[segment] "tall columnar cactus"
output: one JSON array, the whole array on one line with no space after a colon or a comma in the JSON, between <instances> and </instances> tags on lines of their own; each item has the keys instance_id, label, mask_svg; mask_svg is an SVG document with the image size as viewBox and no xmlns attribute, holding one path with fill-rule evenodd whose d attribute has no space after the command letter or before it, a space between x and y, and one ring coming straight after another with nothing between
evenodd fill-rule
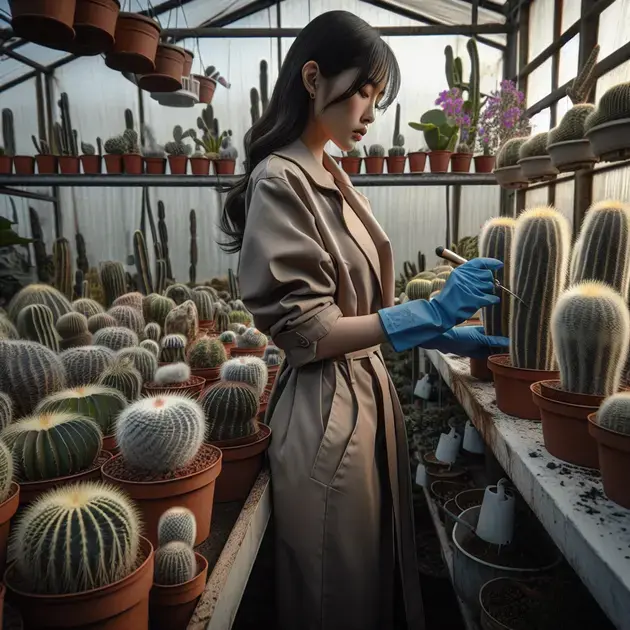
<instances>
[{"instance_id":1,"label":"tall columnar cactus","mask_svg":"<svg viewBox=\"0 0 630 630\"><path fill-rule=\"evenodd\" d=\"M87 318L92 317L90 316L105 312L103 306L96 301L92 299L88 298L81 298L76 300L72 304L72 308L77 312L83 314Z\"/></svg>"},{"instance_id":2,"label":"tall columnar cactus","mask_svg":"<svg viewBox=\"0 0 630 630\"><path fill-rule=\"evenodd\" d=\"M59 335L55 328L53 313L48 307L42 304L32 304L21 310L17 319L17 330L22 338L37 342L47 347L56 352L59 352Z\"/></svg>"},{"instance_id":3,"label":"tall columnar cactus","mask_svg":"<svg viewBox=\"0 0 630 630\"><path fill-rule=\"evenodd\" d=\"M166 279L173 279L172 271L169 253L168 242L168 232L165 220L165 206L162 201L158 201L158 230L163 257L163 259L166 264Z\"/></svg>"},{"instance_id":4,"label":"tall columnar cactus","mask_svg":"<svg viewBox=\"0 0 630 630\"><path fill-rule=\"evenodd\" d=\"M405 292L410 300L414 300L423 299L428 300L432 289L432 284L430 280L420 279L413 279L406 285Z\"/></svg>"},{"instance_id":5,"label":"tall columnar cactus","mask_svg":"<svg viewBox=\"0 0 630 630\"><path fill-rule=\"evenodd\" d=\"M215 311L215 315L214 319L215 325L215 330L219 333L224 332L229 329L230 323L230 319L228 314L221 310L217 308Z\"/></svg>"},{"instance_id":6,"label":"tall columnar cactus","mask_svg":"<svg viewBox=\"0 0 630 630\"><path fill-rule=\"evenodd\" d=\"M164 331L165 335L178 334L184 335L187 339L187 343L191 343L199 334L199 318L195 304L192 300L188 300L173 309L167 314L164 325Z\"/></svg>"},{"instance_id":7,"label":"tall columnar cactus","mask_svg":"<svg viewBox=\"0 0 630 630\"><path fill-rule=\"evenodd\" d=\"M194 209L191 209L189 216L190 238L190 256L189 279L191 286L195 286L196 282L198 257L197 236L197 229L196 214Z\"/></svg>"},{"instance_id":8,"label":"tall columnar cactus","mask_svg":"<svg viewBox=\"0 0 630 630\"><path fill-rule=\"evenodd\" d=\"M133 331L139 337L143 335L145 324L144 318L142 312L130 306L119 305L121 306L114 306L107 311L116 321L119 327L123 327Z\"/></svg>"},{"instance_id":9,"label":"tall columnar cactus","mask_svg":"<svg viewBox=\"0 0 630 630\"><path fill-rule=\"evenodd\" d=\"M247 328L237 339L238 348L262 348L266 346L268 342L266 335L254 328Z\"/></svg>"},{"instance_id":10,"label":"tall columnar cactus","mask_svg":"<svg viewBox=\"0 0 630 630\"><path fill-rule=\"evenodd\" d=\"M89 261L87 257L87 253L85 241L83 234L80 232L76 232L75 237L76 255L76 263L77 269L81 270L85 276L89 271Z\"/></svg>"},{"instance_id":11,"label":"tall columnar cactus","mask_svg":"<svg viewBox=\"0 0 630 630\"><path fill-rule=\"evenodd\" d=\"M255 88L251 88L250 93L250 111L251 121L252 127L260 118L260 99L258 90Z\"/></svg>"},{"instance_id":12,"label":"tall columnar cactus","mask_svg":"<svg viewBox=\"0 0 630 630\"><path fill-rule=\"evenodd\" d=\"M102 373L110 366L114 359L115 354L113 350L102 346L92 345L71 348L61 353L60 357L67 375L67 383L68 387L78 387L90 385L97 383Z\"/></svg>"},{"instance_id":13,"label":"tall columnar cactus","mask_svg":"<svg viewBox=\"0 0 630 630\"><path fill-rule=\"evenodd\" d=\"M626 435L630 435L630 392L625 391L623 392L615 393L604 401L597 412L596 421L600 426L609 430Z\"/></svg>"},{"instance_id":14,"label":"tall columnar cactus","mask_svg":"<svg viewBox=\"0 0 630 630\"><path fill-rule=\"evenodd\" d=\"M178 305L170 298L152 293L143 300L143 313L146 322L157 322L161 328L163 328L167 315Z\"/></svg>"},{"instance_id":15,"label":"tall columnar cactus","mask_svg":"<svg viewBox=\"0 0 630 630\"><path fill-rule=\"evenodd\" d=\"M625 300L618 292L601 282L586 281L575 285L560 296L553 310L551 326L553 345L560 371L561 385L564 390L575 393L608 396L618 391L622 372L630 345L630 314Z\"/></svg>"},{"instance_id":16,"label":"tall columnar cactus","mask_svg":"<svg viewBox=\"0 0 630 630\"><path fill-rule=\"evenodd\" d=\"M570 252L570 229L566 218L552 207L538 207L524 211L517 220L511 254L510 290L520 297L526 304L512 297L509 330L511 363L514 367L541 370L554 370L556 365L551 338L551 315L559 296L565 288Z\"/></svg>"},{"instance_id":17,"label":"tall columnar cactus","mask_svg":"<svg viewBox=\"0 0 630 630\"><path fill-rule=\"evenodd\" d=\"M3 143L5 154L9 156L16 156L15 128L14 123L13 111L8 108L3 108L2 113Z\"/></svg>"},{"instance_id":18,"label":"tall columnar cactus","mask_svg":"<svg viewBox=\"0 0 630 630\"><path fill-rule=\"evenodd\" d=\"M255 420L258 409L259 398L256 390L247 384L238 382L220 382L205 390L199 401L205 415L206 429L206 440L212 442L247 437L256 433L258 429Z\"/></svg>"},{"instance_id":19,"label":"tall columnar cactus","mask_svg":"<svg viewBox=\"0 0 630 630\"><path fill-rule=\"evenodd\" d=\"M47 253L46 246L40 220L37 211L33 208L29 206L29 220L31 228L31 233L33 240L33 248L38 280L42 283L48 283L51 279L54 273L54 269L52 256Z\"/></svg>"},{"instance_id":20,"label":"tall columnar cactus","mask_svg":"<svg viewBox=\"0 0 630 630\"><path fill-rule=\"evenodd\" d=\"M481 257L488 257L498 259L504 263L503 268L496 272L495 276L504 287L510 288L511 251L516 223L514 219L507 217L499 217L488 220L482 228L479 238L479 252ZM510 300L508 295L502 294L500 304L484 307L482 316L485 333L492 336L506 336L509 328Z\"/></svg>"},{"instance_id":21,"label":"tall columnar cactus","mask_svg":"<svg viewBox=\"0 0 630 630\"><path fill-rule=\"evenodd\" d=\"M261 101L262 111L264 113L268 105L269 100L268 97L268 89L269 84L268 77L268 66L267 61L263 59L260 61L259 84Z\"/></svg>"},{"instance_id":22,"label":"tall columnar cactus","mask_svg":"<svg viewBox=\"0 0 630 630\"><path fill-rule=\"evenodd\" d=\"M185 466L196 457L203 443L205 426L202 409L195 401L181 396L167 395L144 398L131 405L120 414L116 427L116 438L125 463L134 468L153 473L162 473L176 470Z\"/></svg>"},{"instance_id":23,"label":"tall columnar cactus","mask_svg":"<svg viewBox=\"0 0 630 630\"><path fill-rule=\"evenodd\" d=\"M153 354L157 360L159 356L160 350L159 343L150 338L146 338L138 346L147 350Z\"/></svg>"},{"instance_id":24,"label":"tall columnar cactus","mask_svg":"<svg viewBox=\"0 0 630 630\"><path fill-rule=\"evenodd\" d=\"M193 291L192 296L193 301L197 307L198 317L200 321L210 321L214 319L214 311L215 313L214 304L211 296L209 293L202 291Z\"/></svg>"},{"instance_id":25,"label":"tall columnar cactus","mask_svg":"<svg viewBox=\"0 0 630 630\"><path fill-rule=\"evenodd\" d=\"M166 261L162 259L158 259L156 262L156 274L155 289L158 294L163 294L166 288L166 280L167 276L166 271L167 270Z\"/></svg>"},{"instance_id":26,"label":"tall columnar cactus","mask_svg":"<svg viewBox=\"0 0 630 630\"><path fill-rule=\"evenodd\" d=\"M257 357L238 357L240 358L231 359L222 365L220 374L222 380L229 382L237 382L244 383L251 386L256 392L259 398L261 397L267 384L268 376L267 364L261 359Z\"/></svg>"},{"instance_id":27,"label":"tall columnar cactus","mask_svg":"<svg viewBox=\"0 0 630 630\"><path fill-rule=\"evenodd\" d=\"M182 542L192 547L196 539L197 525L195 516L193 512L187 508L179 506L168 509L161 515L158 522L157 533L158 545L163 546L170 542L177 541Z\"/></svg>"},{"instance_id":28,"label":"tall columnar cactus","mask_svg":"<svg viewBox=\"0 0 630 630\"><path fill-rule=\"evenodd\" d=\"M142 231L136 230L133 237L134 254L134 258L138 276L138 280L142 293L149 295L153 290L153 285L147 245Z\"/></svg>"},{"instance_id":29,"label":"tall columnar cactus","mask_svg":"<svg viewBox=\"0 0 630 630\"><path fill-rule=\"evenodd\" d=\"M178 283L174 283L167 288L165 292L165 296L172 299L176 305L184 304L183 303L188 300L192 300L192 293L191 289L184 284Z\"/></svg>"},{"instance_id":30,"label":"tall columnar cactus","mask_svg":"<svg viewBox=\"0 0 630 630\"><path fill-rule=\"evenodd\" d=\"M567 95L574 104L579 104L586 103L596 82L596 78L594 72L600 50L599 43L593 47L589 56L571 85L567 90Z\"/></svg>"},{"instance_id":31,"label":"tall columnar cactus","mask_svg":"<svg viewBox=\"0 0 630 630\"><path fill-rule=\"evenodd\" d=\"M160 346L160 354L159 361L165 363L186 362L186 350L187 340L185 336L180 334L172 334L170 335L166 335L161 339Z\"/></svg>"},{"instance_id":32,"label":"tall columnar cactus","mask_svg":"<svg viewBox=\"0 0 630 630\"><path fill-rule=\"evenodd\" d=\"M135 291L126 293L119 297L112 303L112 307L122 306L131 307L139 312L143 312L143 302L145 297L142 293Z\"/></svg>"},{"instance_id":33,"label":"tall columnar cactus","mask_svg":"<svg viewBox=\"0 0 630 630\"><path fill-rule=\"evenodd\" d=\"M105 294L105 302L107 307L111 306L114 300L127 292L125 269L122 263L115 261L107 261L100 264L100 278Z\"/></svg>"},{"instance_id":34,"label":"tall columnar cactus","mask_svg":"<svg viewBox=\"0 0 630 630\"><path fill-rule=\"evenodd\" d=\"M224 346L219 340L203 337L196 341L191 348L188 359L191 368L214 368L219 367L226 362L227 357Z\"/></svg>"},{"instance_id":35,"label":"tall columnar cactus","mask_svg":"<svg viewBox=\"0 0 630 630\"><path fill-rule=\"evenodd\" d=\"M7 426L12 422L13 418L13 403L10 396L4 392L0 392L0 430Z\"/></svg>"},{"instance_id":36,"label":"tall columnar cactus","mask_svg":"<svg viewBox=\"0 0 630 630\"><path fill-rule=\"evenodd\" d=\"M151 382L153 379L158 366L157 362L157 358L152 352L145 348L138 346L136 347L128 348L121 350L117 353L117 357L122 359L129 358L132 362L134 366L141 374L144 382Z\"/></svg>"},{"instance_id":37,"label":"tall columnar cactus","mask_svg":"<svg viewBox=\"0 0 630 630\"><path fill-rule=\"evenodd\" d=\"M13 453L17 477L23 481L37 481L69 476L88 469L93 465L102 448L102 434L100 428L92 419L73 413L51 413L37 414L20 419L2 430L0 437Z\"/></svg>"},{"instance_id":38,"label":"tall columnar cactus","mask_svg":"<svg viewBox=\"0 0 630 630\"><path fill-rule=\"evenodd\" d=\"M99 379L98 384L102 386L115 389L125 396L126 400L131 403L137 400L140 396L141 390L143 383L142 376L139 371L135 368L132 362L129 358L120 358L116 357L112 363L106 368Z\"/></svg>"},{"instance_id":39,"label":"tall columnar cactus","mask_svg":"<svg viewBox=\"0 0 630 630\"><path fill-rule=\"evenodd\" d=\"M191 546L181 541L172 541L164 545L160 545L155 553L154 578L154 583L161 585L178 585L183 584L191 580L195 577L197 570L197 566L195 552Z\"/></svg>"},{"instance_id":40,"label":"tall columnar cactus","mask_svg":"<svg viewBox=\"0 0 630 630\"><path fill-rule=\"evenodd\" d=\"M151 340L159 344L162 334L161 328L159 324L155 322L149 322L145 327L143 332L143 336L147 339Z\"/></svg>"},{"instance_id":41,"label":"tall columnar cactus","mask_svg":"<svg viewBox=\"0 0 630 630\"><path fill-rule=\"evenodd\" d=\"M15 323L21 310L30 305L37 304L42 304L50 308L53 314L53 318L55 322L60 316L73 310L70 302L64 295L52 286L40 284L32 284L26 286L17 293L11 300L7 308L7 312L11 320Z\"/></svg>"},{"instance_id":42,"label":"tall columnar cactus","mask_svg":"<svg viewBox=\"0 0 630 630\"><path fill-rule=\"evenodd\" d=\"M94 335L96 332L106 328L114 328L118 326L117 321L110 314L102 312L104 313L98 313L89 317L88 318L88 328L90 332Z\"/></svg>"},{"instance_id":43,"label":"tall columnar cactus","mask_svg":"<svg viewBox=\"0 0 630 630\"><path fill-rule=\"evenodd\" d=\"M519 137L515 138L511 138L502 144L496 156L496 168L503 168L517 165L517 163L520 158L520 147L530 139L527 137Z\"/></svg>"},{"instance_id":44,"label":"tall columnar cactus","mask_svg":"<svg viewBox=\"0 0 630 630\"><path fill-rule=\"evenodd\" d=\"M141 526L137 509L129 498L118 489L97 482L85 482L78 484L61 486L46 493L37 501L27 507L22 517L16 524L12 539L17 571L29 592L51 594L78 593L109 585L129 575L138 565Z\"/></svg>"},{"instance_id":45,"label":"tall columnar cactus","mask_svg":"<svg viewBox=\"0 0 630 630\"><path fill-rule=\"evenodd\" d=\"M53 246L53 255L55 271L55 277L54 286L69 300L73 298L72 278L72 266L70 248L68 239L62 237L57 239Z\"/></svg>"}]
</instances>

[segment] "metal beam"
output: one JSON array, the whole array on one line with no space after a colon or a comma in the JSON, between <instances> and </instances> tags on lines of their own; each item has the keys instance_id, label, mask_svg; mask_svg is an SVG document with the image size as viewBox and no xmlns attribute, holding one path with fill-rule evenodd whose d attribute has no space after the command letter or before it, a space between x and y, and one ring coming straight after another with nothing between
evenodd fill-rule
<instances>
[{"instance_id":1,"label":"metal beam","mask_svg":"<svg viewBox=\"0 0 630 630\"><path fill-rule=\"evenodd\" d=\"M1 85L0 88L0 93L1 93L19 85L37 76L38 71L34 70Z\"/></svg>"},{"instance_id":2,"label":"metal beam","mask_svg":"<svg viewBox=\"0 0 630 630\"><path fill-rule=\"evenodd\" d=\"M502 16L505 12L505 6L492 1L493 0L478 0L478 7L485 10L494 12ZM459 0L462 2L469 4L474 4L476 0Z\"/></svg>"},{"instance_id":3,"label":"metal beam","mask_svg":"<svg viewBox=\"0 0 630 630\"><path fill-rule=\"evenodd\" d=\"M234 11L209 19L200 24L199 27L222 27L227 26L239 20L259 12L270 8L278 4L280 4L281 0L255 0L242 7Z\"/></svg>"},{"instance_id":4,"label":"metal beam","mask_svg":"<svg viewBox=\"0 0 630 630\"><path fill-rule=\"evenodd\" d=\"M46 67L32 60L25 56L20 54L9 48L0 46L0 55L5 55L40 72L46 73L48 71Z\"/></svg>"}]
</instances>

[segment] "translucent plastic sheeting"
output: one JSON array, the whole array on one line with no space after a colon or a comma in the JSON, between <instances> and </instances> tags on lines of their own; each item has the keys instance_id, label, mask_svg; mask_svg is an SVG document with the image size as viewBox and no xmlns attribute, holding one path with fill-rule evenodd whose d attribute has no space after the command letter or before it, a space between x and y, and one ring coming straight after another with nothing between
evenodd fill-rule
<instances>
[{"instance_id":1,"label":"translucent plastic sheeting","mask_svg":"<svg viewBox=\"0 0 630 630\"><path fill-rule=\"evenodd\" d=\"M474 236L479 234L481 228L488 219L500 216L500 188L497 186L480 186L473 188L462 187L461 203L461 207L459 219L459 238L466 236Z\"/></svg>"},{"instance_id":2,"label":"translucent plastic sheeting","mask_svg":"<svg viewBox=\"0 0 630 630\"><path fill-rule=\"evenodd\" d=\"M573 226L574 208L574 181L568 181L556 184L555 195L555 206L567 219L572 227Z\"/></svg>"},{"instance_id":3,"label":"translucent plastic sheeting","mask_svg":"<svg viewBox=\"0 0 630 630\"><path fill-rule=\"evenodd\" d=\"M525 196L525 208L527 209L539 206L548 206L548 187L544 187L538 188L531 190L526 191Z\"/></svg>"},{"instance_id":4,"label":"translucent plastic sheeting","mask_svg":"<svg viewBox=\"0 0 630 630\"><path fill-rule=\"evenodd\" d=\"M580 37L579 33L563 46L560 51L558 85L564 85L564 84L576 77L578 70ZM574 23L580 18L580 2L566 2L563 4L561 32L564 32ZM557 103L557 120L560 121L562 117L573 105L571 101L568 97L564 97Z\"/></svg>"},{"instance_id":5,"label":"translucent plastic sheeting","mask_svg":"<svg viewBox=\"0 0 630 630\"><path fill-rule=\"evenodd\" d=\"M617 170L600 173L596 173L593 178L593 202L610 199L620 200L626 202L630 202L630 166L626 166Z\"/></svg>"}]
</instances>

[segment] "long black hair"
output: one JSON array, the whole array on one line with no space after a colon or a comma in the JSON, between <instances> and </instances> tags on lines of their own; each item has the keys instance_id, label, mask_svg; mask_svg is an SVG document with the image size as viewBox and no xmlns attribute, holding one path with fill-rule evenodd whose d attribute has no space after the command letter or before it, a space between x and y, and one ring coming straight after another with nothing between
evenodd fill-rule
<instances>
[{"instance_id":1,"label":"long black hair","mask_svg":"<svg viewBox=\"0 0 630 630\"><path fill-rule=\"evenodd\" d=\"M323 77L332 78L349 69L358 68L359 72L354 81L345 92L326 106L348 99L367 84L377 84L387 80L385 92L377 107L383 111L396 99L400 85L400 71L393 52L368 23L350 12L335 10L318 16L302 29L290 49L282 66L269 103L261 117L247 132L244 140L246 173L227 195L220 223L221 230L230 240L220 244L223 250L229 253L237 253L241 248L246 216L245 195L249 179L254 168L273 152L295 141L302 135L308 121L310 97L302 82L302 67L309 61L316 61Z\"/></svg>"}]
</instances>

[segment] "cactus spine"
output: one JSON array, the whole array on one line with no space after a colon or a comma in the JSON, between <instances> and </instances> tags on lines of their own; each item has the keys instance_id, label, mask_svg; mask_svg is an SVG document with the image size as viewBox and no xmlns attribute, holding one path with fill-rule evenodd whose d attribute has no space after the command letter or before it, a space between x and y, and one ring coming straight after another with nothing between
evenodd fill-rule
<instances>
[{"instance_id":1,"label":"cactus spine","mask_svg":"<svg viewBox=\"0 0 630 630\"><path fill-rule=\"evenodd\" d=\"M104 290L106 306L109 308L112 304L114 300L127 292L125 270L123 264L119 262L109 261L101 263L100 270L100 279Z\"/></svg>"},{"instance_id":2,"label":"cactus spine","mask_svg":"<svg viewBox=\"0 0 630 630\"><path fill-rule=\"evenodd\" d=\"M192 547L196 539L197 525L194 513L190 510L184 507L177 506L166 510L160 517L158 523L157 532L158 544L161 546L174 541L182 542Z\"/></svg>"},{"instance_id":3,"label":"cactus spine","mask_svg":"<svg viewBox=\"0 0 630 630\"><path fill-rule=\"evenodd\" d=\"M612 395L603 402L597 413L596 422L602 427L612 431L626 435L630 435L630 392L620 392Z\"/></svg>"},{"instance_id":4,"label":"cactus spine","mask_svg":"<svg viewBox=\"0 0 630 630\"><path fill-rule=\"evenodd\" d=\"M430 280L420 279L413 279L406 285L405 292L410 300L414 300L423 299L428 300L432 289L432 283Z\"/></svg>"},{"instance_id":5,"label":"cactus spine","mask_svg":"<svg viewBox=\"0 0 630 630\"><path fill-rule=\"evenodd\" d=\"M67 385L72 388L89 385L97 383L101 375L105 370L114 361L114 353L111 349L101 346L94 345L71 348L61 353L60 357L67 374Z\"/></svg>"},{"instance_id":6,"label":"cactus spine","mask_svg":"<svg viewBox=\"0 0 630 630\"><path fill-rule=\"evenodd\" d=\"M124 327L106 327L96 331L93 336L93 341L94 345L101 345L116 351L126 348L138 345L138 335L133 331Z\"/></svg>"},{"instance_id":7,"label":"cactus spine","mask_svg":"<svg viewBox=\"0 0 630 630\"><path fill-rule=\"evenodd\" d=\"M55 328L53 312L46 306L42 304L32 304L21 310L18 316L17 323L17 330L22 338L37 342L56 352L59 352L59 335Z\"/></svg>"},{"instance_id":8,"label":"cactus spine","mask_svg":"<svg viewBox=\"0 0 630 630\"><path fill-rule=\"evenodd\" d=\"M178 334L174 334L170 335L166 335L162 338L161 343L160 355L159 360L164 363L168 363L185 362L186 358L185 350L187 341L185 336Z\"/></svg>"},{"instance_id":9,"label":"cactus spine","mask_svg":"<svg viewBox=\"0 0 630 630\"><path fill-rule=\"evenodd\" d=\"M10 450L5 443L0 441L0 503L4 502L9 496L14 475L14 465L13 456Z\"/></svg>"},{"instance_id":10,"label":"cactus spine","mask_svg":"<svg viewBox=\"0 0 630 630\"><path fill-rule=\"evenodd\" d=\"M147 245L142 231L136 230L133 237L134 255L135 263L137 271L138 279L142 293L148 295L152 292L153 288Z\"/></svg>"},{"instance_id":11,"label":"cactus spine","mask_svg":"<svg viewBox=\"0 0 630 630\"><path fill-rule=\"evenodd\" d=\"M36 284L31 284L20 290L12 299L7 308L7 312L11 320L15 323L17 320L19 312L29 305L38 304L42 304L48 307L52 311L54 322L62 315L72 311L72 306L68 299L60 292L56 289L48 285Z\"/></svg>"},{"instance_id":12,"label":"cactus spine","mask_svg":"<svg viewBox=\"0 0 630 630\"><path fill-rule=\"evenodd\" d=\"M194 343L190 351L189 358L189 363L192 368L215 368L220 366L227 361L227 357L224 346L219 340L203 337Z\"/></svg>"},{"instance_id":13,"label":"cactus spine","mask_svg":"<svg viewBox=\"0 0 630 630\"><path fill-rule=\"evenodd\" d=\"M73 298L72 278L72 267L69 241L65 238L58 238L53 245L53 254L55 273L55 279L54 286L69 300Z\"/></svg>"},{"instance_id":14,"label":"cactus spine","mask_svg":"<svg viewBox=\"0 0 630 630\"><path fill-rule=\"evenodd\" d=\"M117 354L117 359L124 359L128 358L132 361L133 365L140 373L144 382L151 382L153 379L158 366L156 355L147 349L139 346L135 347L120 350Z\"/></svg>"},{"instance_id":15,"label":"cactus spine","mask_svg":"<svg viewBox=\"0 0 630 630\"><path fill-rule=\"evenodd\" d=\"M176 585L183 584L193 579L196 573L196 557L193 548L184 542L177 541L173 541L159 546L155 554L154 583L161 585Z\"/></svg>"},{"instance_id":16,"label":"cactus spine","mask_svg":"<svg viewBox=\"0 0 630 630\"><path fill-rule=\"evenodd\" d=\"M143 381L140 373L133 365L131 359L127 358L116 358L101 375L98 382L99 385L115 389L124 395L127 401L131 403L137 400L140 396Z\"/></svg>"},{"instance_id":17,"label":"cactus spine","mask_svg":"<svg viewBox=\"0 0 630 630\"><path fill-rule=\"evenodd\" d=\"M267 384L268 376L267 364L261 359L257 357L239 357L241 358L231 359L223 364L220 373L221 379L228 382L240 382L250 385L257 393L258 397L262 396Z\"/></svg>"},{"instance_id":18,"label":"cactus spine","mask_svg":"<svg viewBox=\"0 0 630 630\"><path fill-rule=\"evenodd\" d=\"M247 437L256 433L258 429L255 420L258 409L258 396L256 390L247 384L234 382L220 382L206 390L199 401L204 413L206 421L206 440L212 442Z\"/></svg>"}]
</instances>

